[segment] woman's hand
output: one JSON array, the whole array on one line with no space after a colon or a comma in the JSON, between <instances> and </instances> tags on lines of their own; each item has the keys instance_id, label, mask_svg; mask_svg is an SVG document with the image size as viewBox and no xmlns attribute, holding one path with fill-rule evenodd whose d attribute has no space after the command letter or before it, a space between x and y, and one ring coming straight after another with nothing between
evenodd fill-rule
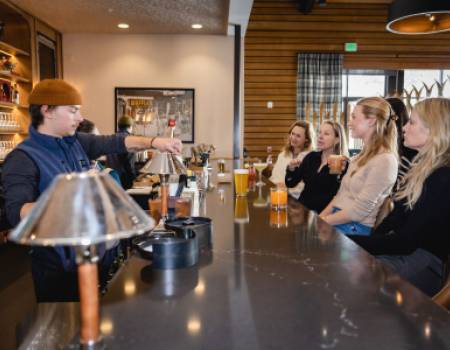
<instances>
[{"instance_id":1,"label":"woman's hand","mask_svg":"<svg viewBox=\"0 0 450 350\"><path fill-rule=\"evenodd\" d=\"M296 159L294 159L290 161L288 165L288 169L291 171L295 170L295 168L296 168L300 165L301 161L302 160Z\"/></svg>"}]
</instances>

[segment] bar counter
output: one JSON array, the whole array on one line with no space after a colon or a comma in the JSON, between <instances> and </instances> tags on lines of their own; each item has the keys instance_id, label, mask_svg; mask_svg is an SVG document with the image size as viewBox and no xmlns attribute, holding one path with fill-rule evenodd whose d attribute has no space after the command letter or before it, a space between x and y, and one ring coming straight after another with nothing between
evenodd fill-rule
<instances>
[{"instance_id":1,"label":"bar counter","mask_svg":"<svg viewBox=\"0 0 450 350\"><path fill-rule=\"evenodd\" d=\"M338 233L297 202L290 200L287 213L273 213L269 206L263 206L270 186L264 186L259 196L257 190L248 194L247 198L236 203L231 184L218 184L207 196L200 213L213 219L212 249L202 250L198 265L190 268L164 271L151 269L151 262L135 255L131 257L113 279L101 305L101 328L107 348L113 349L320 349L450 349L450 318L447 312L360 248L344 235ZM73 303L59 304L39 304L35 312L17 326L17 339L22 348L74 348L77 340L78 324L78 305ZM235 220L235 213L241 217Z\"/></svg>"}]
</instances>

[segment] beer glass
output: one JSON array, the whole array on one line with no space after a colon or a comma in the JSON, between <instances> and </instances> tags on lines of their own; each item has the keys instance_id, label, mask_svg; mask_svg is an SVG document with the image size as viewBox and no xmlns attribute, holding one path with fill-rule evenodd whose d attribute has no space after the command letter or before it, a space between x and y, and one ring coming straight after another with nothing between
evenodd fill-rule
<instances>
[{"instance_id":1,"label":"beer glass","mask_svg":"<svg viewBox=\"0 0 450 350\"><path fill-rule=\"evenodd\" d=\"M288 227L288 217L286 208L281 210L270 210L270 226L273 227L280 228L284 227Z\"/></svg>"},{"instance_id":2,"label":"beer glass","mask_svg":"<svg viewBox=\"0 0 450 350\"><path fill-rule=\"evenodd\" d=\"M248 202L247 197L242 196L240 197L236 197L235 204L235 217L234 219L235 223L243 224L244 223L248 223L249 221L249 215Z\"/></svg>"},{"instance_id":3,"label":"beer glass","mask_svg":"<svg viewBox=\"0 0 450 350\"><path fill-rule=\"evenodd\" d=\"M283 187L272 187L270 190L270 200L271 208L275 210L279 210L284 209L287 207L287 201L288 195L287 188Z\"/></svg>"},{"instance_id":4,"label":"beer glass","mask_svg":"<svg viewBox=\"0 0 450 350\"><path fill-rule=\"evenodd\" d=\"M217 161L218 167L218 173L222 174L225 173L225 161L224 159L220 159Z\"/></svg>"},{"instance_id":5,"label":"beer glass","mask_svg":"<svg viewBox=\"0 0 450 350\"><path fill-rule=\"evenodd\" d=\"M178 217L186 217L191 215L191 202L189 198L177 198L175 204L175 215Z\"/></svg>"},{"instance_id":6,"label":"beer glass","mask_svg":"<svg viewBox=\"0 0 450 350\"><path fill-rule=\"evenodd\" d=\"M330 155L327 160L329 168L329 173L337 175L342 174L343 162L345 161L345 157L341 155Z\"/></svg>"},{"instance_id":7,"label":"beer glass","mask_svg":"<svg viewBox=\"0 0 450 350\"><path fill-rule=\"evenodd\" d=\"M248 169L235 169L234 172L234 176L235 188L236 196L246 196L248 191L248 177L249 173Z\"/></svg>"},{"instance_id":8,"label":"beer glass","mask_svg":"<svg viewBox=\"0 0 450 350\"><path fill-rule=\"evenodd\" d=\"M160 223L158 222L160 221L162 216L161 213L161 199L159 198L154 198L156 199L151 199L148 201L149 205L149 209L151 217L155 220L156 223Z\"/></svg>"}]
</instances>

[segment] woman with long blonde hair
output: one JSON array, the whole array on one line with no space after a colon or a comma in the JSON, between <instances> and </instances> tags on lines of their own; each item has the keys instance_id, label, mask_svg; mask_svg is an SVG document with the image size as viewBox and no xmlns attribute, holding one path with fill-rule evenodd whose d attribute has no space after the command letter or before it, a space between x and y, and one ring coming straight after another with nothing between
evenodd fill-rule
<instances>
[{"instance_id":1,"label":"woman with long blonde hair","mask_svg":"<svg viewBox=\"0 0 450 350\"><path fill-rule=\"evenodd\" d=\"M395 196L395 208L378 227L371 237L349 236L364 248L374 255L380 255L379 259L391 266L403 277L408 280L430 296L436 293L441 287L443 278L443 266L450 252L450 99L444 98L430 98L417 103L414 107L410 119L404 128L404 145L419 151L414 159L411 168L403 178L399 190Z\"/></svg>"},{"instance_id":2,"label":"woman with long blonde hair","mask_svg":"<svg viewBox=\"0 0 450 350\"><path fill-rule=\"evenodd\" d=\"M312 150L314 142L314 135L310 123L305 121L295 121L289 128L286 143L278 157L273 169L270 181L278 185L285 185L285 179L286 169L290 162L294 161L296 164L300 164L305 156ZM298 198L303 188L303 183L293 188L289 189L289 194L294 197Z\"/></svg>"},{"instance_id":3,"label":"woman with long blonde hair","mask_svg":"<svg viewBox=\"0 0 450 350\"><path fill-rule=\"evenodd\" d=\"M369 97L358 100L348 123L352 136L363 140L363 150L355 157L351 161L346 174L343 178L337 194L320 215L322 219L334 226L343 233L352 234L370 235L379 210L385 199L390 193L396 179L398 170L397 151L397 132L395 122L396 117L387 101L379 97Z\"/></svg>"},{"instance_id":4,"label":"woman with long blonde hair","mask_svg":"<svg viewBox=\"0 0 450 350\"><path fill-rule=\"evenodd\" d=\"M285 182L288 187L296 187L300 182L304 182L304 188L298 200L308 208L318 212L322 211L334 196L338 190L340 185L341 175L330 173L330 169L328 165L328 158L332 155L339 155L348 156L346 137L343 127L338 123L331 120L326 120L320 126L317 144L317 151L310 152L303 160L299 167L294 160L289 164L286 173Z\"/></svg>"}]
</instances>

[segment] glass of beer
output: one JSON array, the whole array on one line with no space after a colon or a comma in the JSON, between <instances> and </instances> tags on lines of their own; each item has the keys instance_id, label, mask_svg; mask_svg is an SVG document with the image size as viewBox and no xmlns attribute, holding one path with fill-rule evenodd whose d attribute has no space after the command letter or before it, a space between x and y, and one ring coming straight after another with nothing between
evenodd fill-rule
<instances>
[{"instance_id":1,"label":"glass of beer","mask_svg":"<svg viewBox=\"0 0 450 350\"><path fill-rule=\"evenodd\" d=\"M275 210L279 210L284 209L287 207L287 203L288 195L287 188L283 187L272 187L270 190L270 200L271 208Z\"/></svg>"},{"instance_id":2,"label":"glass of beer","mask_svg":"<svg viewBox=\"0 0 450 350\"><path fill-rule=\"evenodd\" d=\"M243 224L244 223L249 223L249 215L248 202L247 197L243 196L239 197L236 197L235 204L235 217L234 219L235 223Z\"/></svg>"},{"instance_id":3,"label":"glass of beer","mask_svg":"<svg viewBox=\"0 0 450 350\"><path fill-rule=\"evenodd\" d=\"M176 198L175 205L175 216L178 217L186 217L191 215L191 202L189 198Z\"/></svg>"},{"instance_id":4,"label":"glass of beer","mask_svg":"<svg viewBox=\"0 0 450 350\"><path fill-rule=\"evenodd\" d=\"M222 173L221 174L225 173L225 161L224 159L220 159L217 161L218 167L218 173Z\"/></svg>"},{"instance_id":5,"label":"glass of beer","mask_svg":"<svg viewBox=\"0 0 450 350\"><path fill-rule=\"evenodd\" d=\"M286 208L281 210L270 210L270 226L273 227L280 228L284 227L288 227L288 217Z\"/></svg>"},{"instance_id":6,"label":"glass of beer","mask_svg":"<svg viewBox=\"0 0 450 350\"><path fill-rule=\"evenodd\" d=\"M342 174L344 161L345 161L345 157L341 155L330 155L327 160L329 168L329 173L337 175Z\"/></svg>"},{"instance_id":7,"label":"glass of beer","mask_svg":"<svg viewBox=\"0 0 450 350\"><path fill-rule=\"evenodd\" d=\"M236 169L235 168L234 173L235 191L237 196L246 196L248 191L248 177L249 173L248 169Z\"/></svg>"},{"instance_id":8,"label":"glass of beer","mask_svg":"<svg viewBox=\"0 0 450 350\"><path fill-rule=\"evenodd\" d=\"M161 198L154 198L156 199L151 199L148 201L149 205L150 214L151 216L155 221L158 224L161 219L162 215L161 214Z\"/></svg>"},{"instance_id":9,"label":"glass of beer","mask_svg":"<svg viewBox=\"0 0 450 350\"><path fill-rule=\"evenodd\" d=\"M267 167L267 163L257 162L253 164L255 168L258 172L258 177L259 175L258 182L255 184L259 187L263 186L265 185L263 181L262 180L262 171Z\"/></svg>"}]
</instances>

